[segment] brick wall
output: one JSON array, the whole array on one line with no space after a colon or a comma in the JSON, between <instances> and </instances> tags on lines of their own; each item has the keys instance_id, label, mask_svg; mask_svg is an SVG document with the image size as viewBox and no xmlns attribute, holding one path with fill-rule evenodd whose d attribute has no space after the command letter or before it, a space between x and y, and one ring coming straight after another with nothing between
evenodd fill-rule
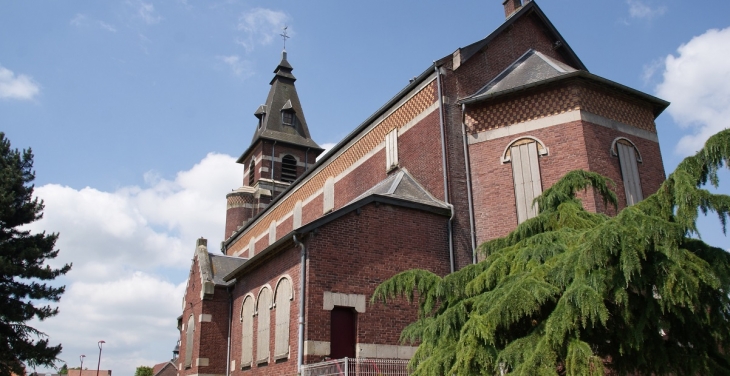
<instances>
[{"instance_id":1,"label":"brick wall","mask_svg":"<svg viewBox=\"0 0 730 376\"><path fill-rule=\"evenodd\" d=\"M309 254L307 284L308 297L306 309L306 341L330 341L330 319L331 311L323 309L324 291L349 294L364 294L368 300L366 312L357 314L357 343L397 345L401 330L417 318L417 307L402 300L392 302L387 305L368 303L376 286L396 273L414 268L424 268L442 276L448 273L449 267L446 227L448 218L416 210L386 205L367 204L360 213L352 212L321 227L316 235L306 240ZM323 357L309 356L307 362L321 361Z\"/></svg>"}]
</instances>

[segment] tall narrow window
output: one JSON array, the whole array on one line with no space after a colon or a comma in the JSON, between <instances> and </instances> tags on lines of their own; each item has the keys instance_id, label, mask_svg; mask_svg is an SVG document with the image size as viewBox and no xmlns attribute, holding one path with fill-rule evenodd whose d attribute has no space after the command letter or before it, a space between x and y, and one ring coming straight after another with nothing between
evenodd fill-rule
<instances>
[{"instance_id":1,"label":"tall narrow window","mask_svg":"<svg viewBox=\"0 0 730 376\"><path fill-rule=\"evenodd\" d=\"M386 170L388 171L397 166L398 164L398 129L396 128L387 134L385 139L386 161Z\"/></svg>"},{"instance_id":2,"label":"tall narrow window","mask_svg":"<svg viewBox=\"0 0 730 376\"><path fill-rule=\"evenodd\" d=\"M323 189L323 213L328 213L334 209L334 178L330 176L325 182Z\"/></svg>"},{"instance_id":3,"label":"tall narrow window","mask_svg":"<svg viewBox=\"0 0 730 376\"><path fill-rule=\"evenodd\" d=\"M637 148L631 141L623 137L619 137L613 141L611 150L613 155L619 158L623 182L625 190L626 202L628 206L633 205L644 199L643 196L638 169L638 165L642 160Z\"/></svg>"},{"instance_id":4,"label":"tall narrow window","mask_svg":"<svg viewBox=\"0 0 730 376\"><path fill-rule=\"evenodd\" d=\"M258 363L264 363L269 361L270 326L271 291L269 287L263 287L259 294L257 305L257 323L258 327L257 334L257 342L256 359Z\"/></svg>"},{"instance_id":5,"label":"tall narrow window","mask_svg":"<svg viewBox=\"0 0 730 376\"><path fill-rule=\"evenodd\" d=\"M288 357L289 353L289 341L290 309L290 300L293 298L291 282L288 278L282 278L279 282L276 290L275 299L275 308L276 312L275 317L275 350L274 355L276 359Z\"/></svg>"},{"instance_id":6,"label":"tall narrow window","mask_svg":"<svg viewBox=\"0 0 730 376\"><path fill-rule=\"evenodd\" d=\"M194 336L194 315L190 315L186 328L185 357L184 367L189 369L192 365L193 346Z\"/></svg>"},{"instance_id":7,"label":"tall narrow window","mask_svg":"<svg viewBox=\"0 0 730 376\"><path fill-rule=\"evenodd\" d=\"M293 228L296 229L302 226L302 201L300 200L296 202L293 212Z\"/></svg>"},{"instance_id":8,"label":"tall narrow window","mask_svg":"<svg viewBox=\"0 0 730 376\"><path fill-rule=\"evenodd\" d=\"M252 159L249 165L249 171L248 184L249 186L253 186L254 182L254 175L255 165L255 161L256 160Z\"/></svg>"},{"instance_id":9,"label":"tall narrow window","mask_svg":"<svg viewBox=\"0 0 730 376\"><path fill-rule=\"evenodd\" d=\"M542 193L542 189L538 156L547 154L547 149L539 142L533 138L524 138L515 141L508 146L503 157L503 161L510 161L512 166L518 224L528 219L535 217L538 213L537 205L533 205L533 200Z\"/></svg>"},{"instance_id":10,"label":"tall narrow window","mask_svg":"<svg viewBox=\"0 0 730 376\"><path fill-rule=\"evenodd\" d=\"M354 358L356 354L356 326L357 314L353 308L335 306L331 312L331 328L330 332L331 338L331 343L330 356L334 359L338 359L348 357Z\"/></svg>"},{"instance_id":11,"label":"tall narrow window","mask_svg":"<svg viewBox=\"0 0 730 376\"><path fill-rule=\"evenodd\" d=\"M245 297L242 307L241 313L242 333L242 344L241 363L241 367L247 367L251 366L253 359L253 327L254 305L254 299L251 295Z\"/></svg>"},{"instance_id":12,"label":"tall narrow window","mask_svg":"<svg viewBox=\"0 0 730 376\"><path fill-rule=\"evenodd\" d=\"M274 243L275 242L277 238L276 233L276 229L277 223L274 219L270 224L269 229L269 243L270 245Z\"/></svg>"},{"instance_id":13,"label":"tall narrow window","mask_svg":"<svg viewBox=\"0 0 730 376\"><path fill-rule=\"evenodd\" d=\"M282 159L281 170L281 180L290 183L297 179L297 161L293 156L289 155L285 155Z\"/></svg>"}]
</instances>

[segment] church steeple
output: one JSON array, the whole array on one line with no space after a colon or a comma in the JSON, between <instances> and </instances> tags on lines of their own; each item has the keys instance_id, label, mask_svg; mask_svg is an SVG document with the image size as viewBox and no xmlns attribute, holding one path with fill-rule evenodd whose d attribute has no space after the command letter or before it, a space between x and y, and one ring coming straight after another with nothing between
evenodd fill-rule
<instances>
[{"instance_id":1,"label":"church steeple","mask_svg":"<svg viewBox=\"0 0 730 376\"><path fill-rule=\"evenodd\" d=\"M256 129L251 144L251 148L261 140L275 141L300 146L321 152L323 149L315 142L311 138L310 134L294 83L296 79L292 73L293 68L287 59L287 53L284 49L280 62L274 71L274 76L270 82L271 87L265 104L258 107L254 114L258 120Z\"/></svg>"},{"instance_id":2,"label":"church steeple","mask_svg":"<svg viewBox=\"0 0 730 376\"><path fill-rule=\"evenodd\" d=\"M254 134L251 143L236 162L244 165L244 173L243 186L227 194L226 238L230 236L265 207L316 162L316 157L324 151L311 137L309 131L294 83L296 79L292 73L293 69L287 58L286 50L284 50L280 61L275 70L266 102L255 110L254 115L257 119Z\"/></svg>"}]
</instances>

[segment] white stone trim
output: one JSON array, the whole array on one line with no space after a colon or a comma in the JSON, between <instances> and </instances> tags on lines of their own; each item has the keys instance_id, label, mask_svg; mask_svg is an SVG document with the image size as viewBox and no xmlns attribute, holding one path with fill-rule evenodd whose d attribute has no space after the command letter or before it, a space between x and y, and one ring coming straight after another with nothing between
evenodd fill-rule
<instances>
[{"instance_id":1,"label":"white stone trim","mask_svg":"<svg viewBox=\"0 0 730 376\"><path fill-rule=\"evenodd\" d=\"M201 366L209 366L209 358L196 358L196 366L200 367Z\"/></svg>"},{"instance_id":2,"label":"white stone trim","mask_svg":"<svg viewBox=\"0 0 730 376\"><path fill-rule=\"evenodd\" d=\"M648 131L626 124L581 110L572 111L514 124L508 126L481 132L468 136L468 140L469 144L474 144L496 139L517 135L580 120L622 132L637 137L658 143L658 137L656 133Z\"/></svg>"},{"instance_id":3,"label":"white stone trim","mask_svg":"<svg viewBox=\"0 0 730 376\"><path fill-rule=\"evenodd\" d=\"M330 355L331 351L330 346L331 348L331 343L327 341L314 341L308 340L304 342L304 348L303 355L325 356Z\"/></svg>"},{"instance_id":4,"label":"white stone trim","mask_svg":"<svg viewBox=\"0 0 730 376\"><path fill-rule=\"evenodd\" d=\"M361 358L379 358L402 359L408 360L412 358L418 347L416 346L402 346L394 345L376 344L358 343L356 346L356 357Z\"/></svg>"},{"instance_id":5,"label":"white stone trim","mask_svg":"<svg viewBox=\"0 0 730 376\"><path fill-rule=\"evenodd\" d=\"M212 320L212 315L210 314L201 314L199 317L199 322L211 322Z\"/></svg>"},{"instance_id":6,"label":"white stone trim","mask_svg":"<svg viewBox=\"0 0 730 376\"><path fill-rule=\"evenodd\" d=\"M333 310L335 306L350 307L355 308L356 312L361 313L366 312L366 295L354 294L336 293L325 290L323 300L323 310Z\"/></svg>"}]
</instances>

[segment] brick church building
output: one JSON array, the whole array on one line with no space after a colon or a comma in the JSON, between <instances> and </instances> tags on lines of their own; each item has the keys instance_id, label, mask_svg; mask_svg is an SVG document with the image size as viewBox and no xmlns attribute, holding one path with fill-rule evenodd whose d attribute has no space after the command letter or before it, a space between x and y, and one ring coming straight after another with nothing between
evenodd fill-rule
<instances>
[{"instance_id":1,"label":"brick church building","mask_svg":"<svg viewBox=\"0 0 730 376\"><path fill-rule=\"evenodd\" d=\"M243 183L227 195L225 238L219 251L209 249L206 239L198 239L178 325L181 337L178 376L295 375L311 366L334 359L408 360L416 348L398 342L401 330L416 319L417 308L404 302L385 305L368 303L376 286L398 272L419 267L443 275L479 261L476 245L507 234L520 223L538 214L531 201L571 169L596 171L616 181L620 207L630 205L653 193L665 178L654 119L668 106L668 102L590 73L536 3L528 0L504 0L505 22L485 38L438 59L326 154L310 135L286 51L275 70L266 102L254 111L252 142L237 161L244 169ZM613 214L593 191L581 195L586 210Z\"/></svg>"}]
</instances>

